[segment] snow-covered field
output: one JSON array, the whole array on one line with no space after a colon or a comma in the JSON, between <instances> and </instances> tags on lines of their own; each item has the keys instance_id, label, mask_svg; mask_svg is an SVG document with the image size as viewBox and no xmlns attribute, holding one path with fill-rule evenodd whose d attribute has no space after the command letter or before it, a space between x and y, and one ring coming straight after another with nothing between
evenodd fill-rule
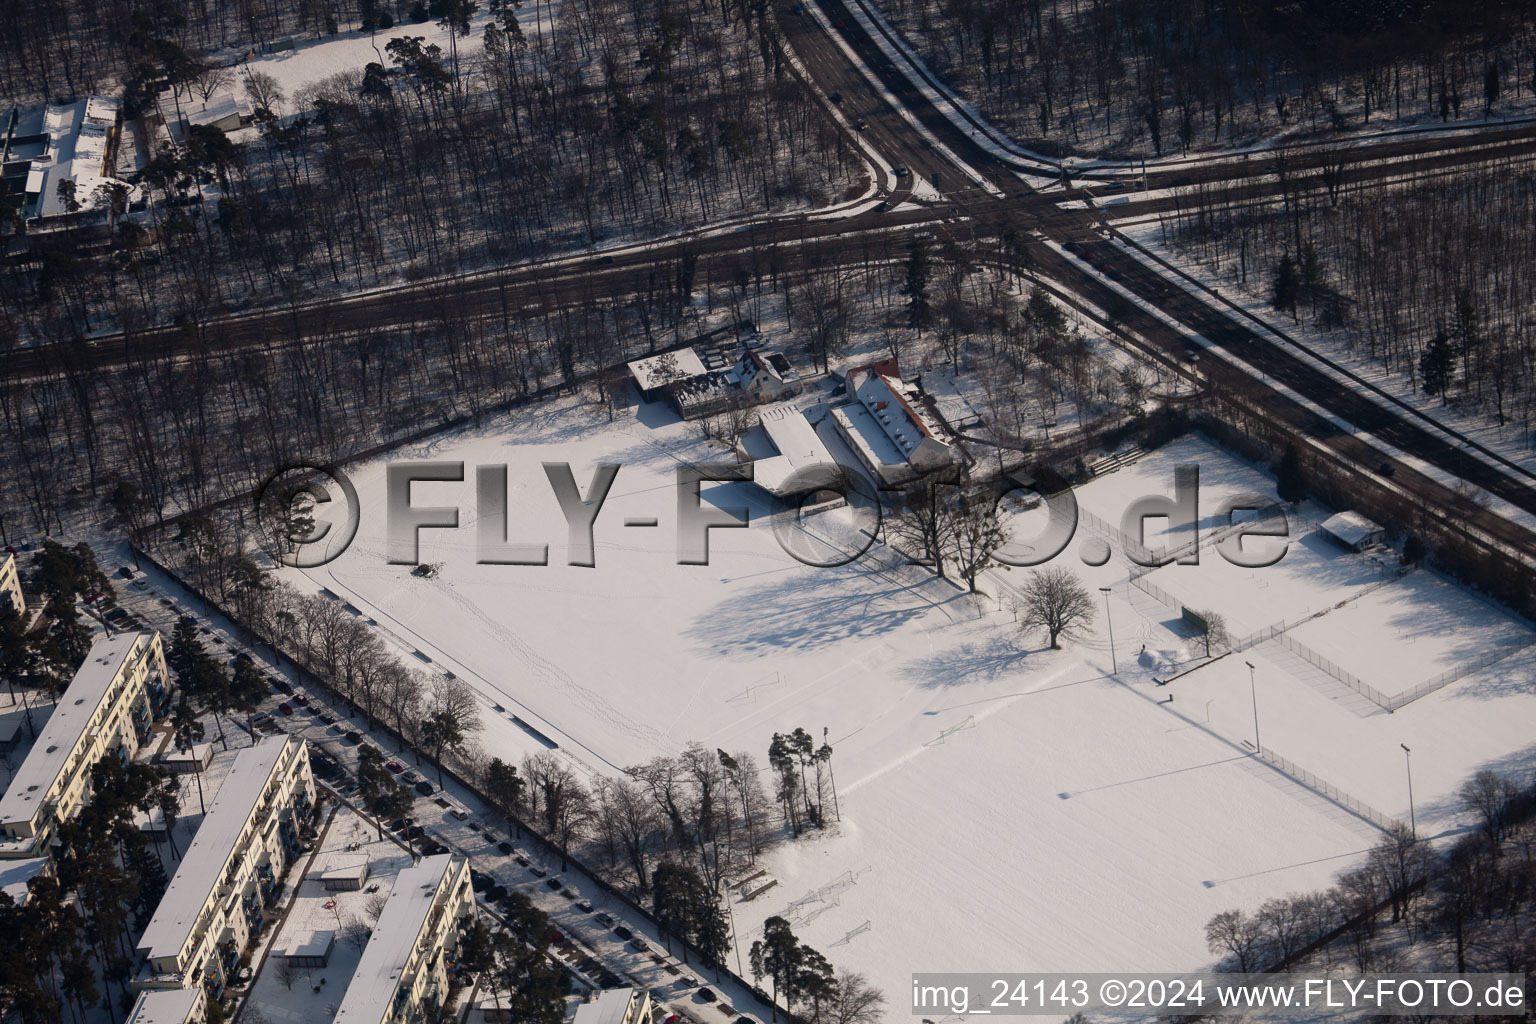
<instances>
[{"instance_id":1,"label":"snow-covered field","mask_svg":"<svg viewBox=\"0 0 1536 1024\"><path fill-rule=\"evenodd\" d=\"M421 561L442 564L432 580L385 561L384 467L377 462L352 473L363 506L360 533L346 554L295 583L327 588L374 618L415 666L452 669L485 697L485 750L508 759L545 748L510 716L539 728L588 771L611 772L690 742L764 755L773 731L828 729L842 820L825 834L778 846L766 863L778 886L732 908L744 946L768 914L788 915L801 937L840 965L866 971L899 1008L914 970L1150 970L1192 968L1208 962L1202 925L1215 912L1289 891L1324 887L1378 839L1377 829L1250 755L1253 720L1245 659L1255 662L1265 743L1390 816L1407 815L1400 742L1413 747L1418 819L1443 832L1465 819L1451 796L1472 769L1530 761L1530 660L1521 654L1387 716L1271 642L1159 686L1192 653L1171 609L1129 585L1123 558L1089 569L1077 557L1087 531L1056 561L1110 591L1118 674L1102 617L1086 640L1055 653L1016 629L1011 608L973 597L880 549L843 569L812 569L786 556L761 516L768 506L749 484L704 485L705 508L750 507L750 528L711 530L709 565L678 565L676 467L728 457L656 407L611 423L590 408L559 403L397 456L463 461L465 482L415 484L414 506L458 505L460 528L420 532ZM1262 626L1290 607L1325 607L1367 582L1356 558L1341 564L1303 537L1279 568L1234 572L1208 547L1199 567L1172 566L1155 575L1190 572L1191 595ZM1425 608L1440 608L1425 644L1442 647L1465 628L1486 644L1521 632L1501 614L1421 571L1355 614L1353 649L1382 652L1409 641ZM1185 439L1078 490L1081 506L1115 524L1131 498L1171 491L1174 463L1200 464L1202 530L1227 493L1274 491L1262 473L1200 439ZM511 540L549 543L549 566L476 565L475 466L508 464ZM598 461L622 465L595 527L596 567L567 566L566 526L539 463L567 461L584 492ZM628 517L657 519L656 528L624 526ZM1275 575L1269 589L1247 576Z\"/></svg>"}]
</instances>

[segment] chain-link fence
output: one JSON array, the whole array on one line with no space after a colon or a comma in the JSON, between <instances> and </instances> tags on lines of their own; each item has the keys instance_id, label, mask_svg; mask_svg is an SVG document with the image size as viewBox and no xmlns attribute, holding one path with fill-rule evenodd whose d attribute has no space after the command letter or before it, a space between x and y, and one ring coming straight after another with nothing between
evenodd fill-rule
<instances>
[{"instance_id":1,"label":"chain-link fence","mask_svg":"<svg viewBox=\"0 0 1536 1024\"><path fill-rule=\"evenodd\" d=\"M1266 748L1258 751L1259 757L1283 772L1342 807L1386 831L1402 827L1404 823L1381 812L1272 750Z\"/></svg>"}]
</instances>

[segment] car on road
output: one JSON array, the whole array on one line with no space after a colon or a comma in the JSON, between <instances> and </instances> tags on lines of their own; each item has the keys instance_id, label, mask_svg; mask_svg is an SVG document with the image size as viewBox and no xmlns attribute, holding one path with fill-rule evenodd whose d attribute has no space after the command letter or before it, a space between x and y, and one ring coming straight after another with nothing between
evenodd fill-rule
<instances>
[{"instance_id":1,"label":"car on road","mask_svg":"<svg viewBox=\"0 0 1536 1024\"><path fill-rule=\"evenodd\" d=\"M606 927L610 927L614 924L614 920L610 915L605 912L600 912L595 915L594 920Z\"/></svg>"},{"instance_id":2,"label":"car on road","mask_svg":"<svg viewBox=\"0 0 1536 1024\"><path fill-rule=\"evenodd\" d=\"M893 169L894 175L899 179L908 176L910 173L909 169L903 164L897 164Z\"/></svg>"},{"instance_id":3,"label":"car on road","mask_svg":"<svg viewBox=\"0 0 1536 1024\"><path fill-rule=\"evenodd\" d=\"M278 710L285 715L292 715L294 710L293 707L286 702L278 704Z\"/></svg>"},{"instance_id":4,"label":"car on road","mask_svg":"<svg viewBox=\"0 0 1536 1024\"><path fill-rule=\"evenodd\" d=\"M883 213L888 211L891 207L890 201L885 200L877 204L874 208L874 213Z\"/></svg>"},{"instance_id":5,"label":"car on road","mask_svg":"<svg viewBox=\"0 0 1536 1024\"><path fill-rule=\"evenodd\" d=\"M863 118L858 118L855 124L856 131L864 131L868 128L867 121Z\"/></svg>"},{"instance_id":6,"label":"car on road","mask_svg":"<svg viewBox=\"0 0 1536 1024\"><path fill-rule=\"evenodd\" d=\"M421 780L415 783L414 787L417 792L424 796L430 796L434 792L434 788L431 782L425 780Z\"/></svg>"},{"instance_id":7,"label":"car on road","mask_svg":"<svg viewBox=\"0 0 1536 1024\"><path fill-rule=\"evenodd\" d=\"M620 940L628 940L633 938L633 934L625 927L621 925L613 928L614 933Z\"/></svg>"},{"instance_id":8,"label":"car on road","mask_svg":"<svg viewBox=\"0 0 1536 1024\"><path fill-rule=\"evenodd\" d=\"M396 761L391 760L386 762L383 766L390 772L397 775L402 773L406 770L405 766Z\"/></svg>"}]
</instances>

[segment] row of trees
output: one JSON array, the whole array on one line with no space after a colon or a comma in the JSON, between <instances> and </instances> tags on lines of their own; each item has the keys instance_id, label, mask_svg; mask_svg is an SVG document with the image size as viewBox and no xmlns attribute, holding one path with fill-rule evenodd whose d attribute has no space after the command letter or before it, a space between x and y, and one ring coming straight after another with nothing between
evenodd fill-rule
<instances>
[{"instance_id":1,"label":"row of trees","mask_svg":"<svg viewBox=\"0 0 1536 1024\"><path fill-rule=\"evenodd\" d=\"M1322 0L1260 5L1231 0L1193 5L1122 0L1036 0L1023 4L1006 0L882 0L881 6L932 68L1014 135L1047 152L1080 151L1117 157L1247 143L1276 132L1344 130L1390 119L1486 117L1531 94L1533 7L1525 2L1472 6L1448 0L1403 5L1383 2L1341 5Z\"/></svg>"},{"instance_id":2,"label":"row of trees","mask_svg":"<svg viewBox=\"0 0 1536 1024\"><path fill-rule=\"evenodd\" d=\"M1459 792L1461 805L1481 826L1437 850L1404 825L1393 829L1372 849L1363 864L1344 873L1330 890L1271 898L1250 914L1238 908L1215 915L1206 926L1208 948L1230 969L1258 973L1282 964L1294 968L1308 962L1327 970L1348 966L1360 971L1431 970L1528 972L1536 962L1536 786L1487 769L1468 779Z\"/></svg>"}]
</instances>

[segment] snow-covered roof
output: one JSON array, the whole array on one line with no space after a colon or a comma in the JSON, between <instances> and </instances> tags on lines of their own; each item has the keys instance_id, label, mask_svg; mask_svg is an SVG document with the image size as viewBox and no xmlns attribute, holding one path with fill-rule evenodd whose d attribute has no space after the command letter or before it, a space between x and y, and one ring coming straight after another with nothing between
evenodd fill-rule
<instances>
[{"instance_id":1,"label":"snow-covered roof","mask_svg":"<svg viewBox=\"0 0 1536 1024\"><path fill-rule=\"evenodd\" d=\"M127 632L96 640L38 736L26 758L13 777L0 803L0 823L31 821L42 801L50 799L50 790L59 778L124 665L153 634L142 632Z\"/></svg>"},{"instance_id":2,"label":"snow-covered roof","mask_svg":"<svg viewBox=\"0 0 1536 1024\"><path fill-rule=\"evenodd\" d=\"M455 859L450 853L424 857L418 865L400 870L333 1020L347 1024L377 1024L387 1016L400 984L402 974L428 921L435 896L445 877L453 868Z\"/></svg>"},{"instance_id":3,"label":"snow-covered roof","mask_svg":"<svg viewBox=\"0 0 1536 1024\"><path fill-rule=\"evenodd\" d=\"M93 191L101 185L112 182L106 162L108 144L120 107L119 100L110 97L93 96L72 104L47 106L43 113L41 129L49 138L48 151L35 159L28 175L27 193L37 195L36 217L51 217L71 213L58 193L59 183L66 180L75 183L74 201L82 208L91 207Z\"/></svg>"},{"instance_id":4,"label":"snow-covered roof","mask_svg":"<svg viewBox=\"0 0 1536 1024\"><path fill-rule=\"evenodd\" d=\"M241 837L261 797L290 743L302 745L303 741L286 736L273 736L239 753L206 814L137 946L149 958L176 957L182 954L209 899L235 853Z\"/></svg>"},{"instance_id":5,"label":"snow-covered roof","mask_svg":"<svg viewBox=\"0 0 1536 1024\"><path fill-rule=\"evenodd\" d=\"M706 368L692 347L684 348L632 361L627 364L630 372L638 384L645 389L655 388L671 382L706 374ZM675 370L670 373L658 373L668 361L674 362Z\"/></svg>"},{"instance_id":6,"label":"snow-covered roof","mask_svg":"<svg viewBox=\"0 0 1536 1024\"><path fill-rule=\"evenodd\" d=\"M290 936L285 933L283 946L278 955L285 958L312 958L325 956L334 945L336 934L335 929L311 929L298 932Z\"/></svg>"},{"instance_id":7,"label":"snow-covered roof","mask_svg":"<svg viewBox=\"0 0 1536 1024\"><path fill-rule=\"evenodd\" d=\"M805 414L793 405L766 409L761 416L761 425L779 454L753 462L754 482L771 493L782 495L806 490L818 485L808 471L815 467L828 467L827 472L834 472L838 462ZM791 477L798 475L792 483Z\"/></svg>"},{"instance_id":8,"label":"snow-covered roof","mask_svg":"<svg viewBox=\"0 0 1536 1024\"><path fill-rule=\"evenodd\" d=\"M868 464L884 476L888 472L903 471L908 465L907 456L896 444L870 411L861 404L851 403L833 410L833 415L843 428L846 437Z\"/></svg>"},{"instance_id":9,"label":"snow-covered roof","mask_svg":"<svg viewBox=\"0 0 1536 1024\"><path fill-rule=\"evenodd\" d=\"M28 884L33 878L50 871L52 866L51 857L20 859L0 859L0 890L9 895L18 906L23 904L27 901L29 894Z\"/></svg>"},{"instance_id":10,"label":"snow-covered roof","mask_svg":"<svg viewBox=\"0 0 1536 1024\"><path fill-rule=\"evenodd\" d=\"M1347 510L1335 514L1322 522L1321 529L1349 546L1355 546L1382 532L1384 528L1357 512Z\"/></svg>"},{"instance_id":11,"label":"snow-covered roof","mask_svg":"<svg viewBox=\"0 0 1536 1024\"><path fill-rule=\"evenodd\" d=\"M205 997L201 987L196 986L188 989L152 989L141 992L126 1024L184 1024L198 1012Z\"/></svg>"},{"instance_id":12,"label":"snow-covered roof","mask_svg":"<svg viewBox=\"0 0 1536 1024\"><path fill-rule=\"evenodd\" d=\"M637 995L636 989L627 987L604 990L598 993L592 1002L579 1005L574 1016L574 1024L622 1024L629 1012L630 1005Z\"/></svg>"},{"instance_id":13,"label":"snow-covered roof","mask_svg":"<svg viewBox=\"0 0 1536 1024\"><path fill-rule=\"evenodd\" d=\"M366 877L370 863L366 854L337 854L324 861L316 868L311 871L309 877L324 879L344 879Z\"/></svg>"}]
</instances>

